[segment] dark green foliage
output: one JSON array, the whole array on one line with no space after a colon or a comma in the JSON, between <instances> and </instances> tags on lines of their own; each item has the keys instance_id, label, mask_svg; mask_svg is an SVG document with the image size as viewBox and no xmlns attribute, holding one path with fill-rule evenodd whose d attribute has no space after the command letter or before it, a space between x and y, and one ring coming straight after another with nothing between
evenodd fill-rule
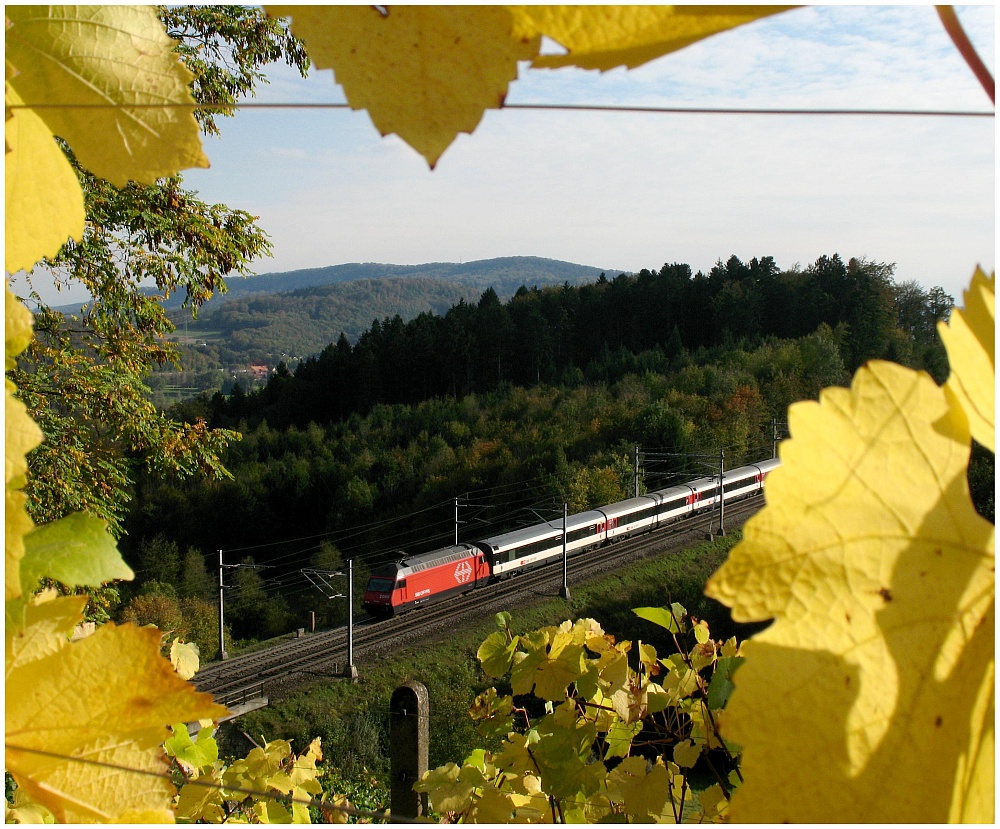
<instances>
[{"instance_id":1,"label":"dark green foliage","mask_svg":"<svg viewBox=\"0 0 1000 829\"><path fill-rule=\"evenodd\" d=\"M301 362L290 376L272 376L264 388L229 400L218 394L212 399L213 425L232 427L245 418L251 426L265 419L275 428L341 421L353 413L365 414L381 403L417 403L432 397L499 391L504 385L527 386L545 382L569 386L616 382L630 374L672 374L690 366L698 349L748 352L779 339L815 337L792 373L771 372L777 384L768 401L776 412L795 399L815 393L795 386L844 383L851 372L870 358L892 358L907 365L939 372L940 355L934 323L945 315L950 299L939 288L925 293L910 283L894 284L892 265L851 258L846 265L837 254L821 257L805 271L780 272L770 256L744 265L736 256L716 265L706 277L679 263L574 288L569 285L520 290L504 305L492 288L484 292L476 305L461 300L442 316L426 311L407 323L398 315L374 321L352 347L347 336ZM244 336L254 338L253 320L244 321ZM711 394L718 390L702 388L693 393Z\"/></svg>"},{"instance_id":2,"label":"dark green foliage","mask_svg":"<svg viewBox=\"0 0 1000 829\"><path fill-rule=\"evenodd\" d=\"M995 466L995 455L979 444L973 441L968 478L969 478L970 492L974 504L979 514L988 520L995 523L995 503L996 489Z\"/></svg>"},{"instance_id":3,"label":"dark green foliage","mask_svg":"<svg viewBox=\"0 0 1000 829\"><path fill-rule=\"evenodd\" d=\"M217 591L216 580L207 568L205 559L201 552L193 547L188 547L181 563L178 587L179 595L185 598L195 598L208 601L217 599Z\"/></svg>"},{"instance_id":4,"label":"dark green foliage","mask_svg":"<svg viewBox=\"0 0 1000 829\"><path fill-rule=\"evenodd\" d=\"M146 582L155 582L171 584L178 584L181 561L177 543L169 538L163 533L159 533L154 536L143 540L139 546L134 569L136 576L135 584L140 585Z\"/></svg>"},{"instance_id":5,"label":"dark green foliage","mask_svg":"<svg viewBox=\"0 0 1000 829\"><path fill-rule=\"evenodd\" d=\"M286 599L281 594L269 589L260 571L255 568L255 560L246 556L238 566L227 574L227 589L225 597L225 618L236 640L249 638L262 639L274 638L289 631L293 625Z\"/></svg>"}]
</instances>

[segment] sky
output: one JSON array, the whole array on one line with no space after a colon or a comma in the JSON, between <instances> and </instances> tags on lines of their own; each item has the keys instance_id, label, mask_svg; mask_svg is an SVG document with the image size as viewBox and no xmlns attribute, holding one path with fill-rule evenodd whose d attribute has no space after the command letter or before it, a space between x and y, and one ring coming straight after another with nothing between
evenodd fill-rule
<instances>
[{"instance_id":1,"label":"sky","mask_svg":"<svg viewBox=\"0 0 1000 829\"><path fill-rule=\"evenodd\" d=\"M275 272L353 262L415 264L531 254L627 273L681 261L706 272L718 259L773 256L780 268L806 267L823 254L896 263L896 280L942 286L959 301L976 265L992 271L995 257L995 132L992 118L693 114L645 114L489 110L473 135L462 135L447 149L434 170L397 136L380 137L366 113L347 110L246 110L220 122L222 137L204 139L211 169L184 172L185 185L207 200L257 214L273 245L273 257L253 262L255 272ZM633 70L530 69L524 64L508 92L507 103L597 104L698 107L993 110L991 102L948 38L932 6L828 6L792 10L713 37ZM284 65L275 65L257 102L341 102L345 99L330 70L313 71L305 81ZM995 9L989 6L958 6L959 18L991 72L995 64Z\"/></svg>"}]
</instances>

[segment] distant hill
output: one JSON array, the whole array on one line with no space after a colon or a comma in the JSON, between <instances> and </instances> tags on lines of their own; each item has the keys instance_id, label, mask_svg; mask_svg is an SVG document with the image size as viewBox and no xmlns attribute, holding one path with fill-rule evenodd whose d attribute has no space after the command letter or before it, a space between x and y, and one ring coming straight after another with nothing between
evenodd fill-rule
<instances>
[{"instance_id":1,"label":"distant hill","mask_svg":"<svg viewBox=\"0 0 1000 829\"><path fill-rule=\"evenodd\" d=\"M592 281L603 271L611 278L617 271L538 257L514 256L459 263L430 263L415 265L399 265L379 263L352 263L226 279L227 293L213 298L209 304L214 306L236 298L257 294L287 293L307 288L399 277L438 280L467 289L466 299L476 298L489 287L493 287L502 300L514 294L521 285L528 287ZM168 308L180 307L184 294L175 294L164 305Z\"/></svg>"},{"instance_id":2,"label":"distant hill","mask_svg":"<svg viewBox=\"0 0 1000 829\"><path fill-rule=\"evenodd\" d=\"M464 290L441 280L423 278L392 277L379 279L360 279L345 283L305 288L287 293L260 293L232 298L205 310L196 322L189 322L186 328L188 338L197 338L200 332L208 332L224 363L257 362L273 366L281 359L289 361L317 353L344 333L352 343L378 319L399 314L406 322L427 311L441 315L463 298Z\"/></svg>"},{"instance_id":3,"label":"distant hill","mask_svg":"<svg viewBox=\"0 0 1000 829\"><path fill-rule=\"evenodd\" d=\"M418 265L355 263L227 280L227 293L207 303L193 322L178 300L169 302L170 314L180 329L176 338L189 344L208 342L220 365L255 362L273 365L280 359L290 360L317 353L344 333L352 343L377 319L399 315L406 322L427 311L442 315L462 299L474 304L490 286L504 302L521 287L593 283L603 271L612 278L619 272L539 257L505 257L464 263L433 263Z\"/></svg>"}]
</instances>

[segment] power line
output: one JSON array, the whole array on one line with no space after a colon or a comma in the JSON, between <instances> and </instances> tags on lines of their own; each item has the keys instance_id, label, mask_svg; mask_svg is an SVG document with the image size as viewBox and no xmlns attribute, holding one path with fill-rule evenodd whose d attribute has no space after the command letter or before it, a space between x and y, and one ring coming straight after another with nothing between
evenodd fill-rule
<instances>
[{"instance_id":1,"label":"power line","mask_svg":"<svg viewBox=\"0 0 1000 829\"><path fill-rule=\"evenodd\" d=\"M583 112L618 112L640 114L696 114L719 115L812 116L855 116L995 118L995 112L968 110L869 109L863 108L787 108L651 106L600 104L506 103L500 109L521 110ZM7 109L81 109L218 109L239 110L243 109L304 110L355 109L347 103L284 102L204 103L173 102L169 103L49 103L9 105Z\"/></svg>"}]
</instances>

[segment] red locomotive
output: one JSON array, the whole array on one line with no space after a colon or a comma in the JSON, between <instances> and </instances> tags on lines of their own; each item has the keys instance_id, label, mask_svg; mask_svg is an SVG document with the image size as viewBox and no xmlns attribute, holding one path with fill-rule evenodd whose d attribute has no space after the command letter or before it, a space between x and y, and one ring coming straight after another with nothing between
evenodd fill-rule
<instances>
[{"instance_id":1,"label":"red locomotive","mask_svg":"<svg viewBox=\"0 0 1000 829\"><path fill-rule=\"evenodd\" d=\"M519 529L470 544L461 544L405 558L373 572L364 596L364 608L373 615L387 616L479 587L490 580L514 576L526 570L558 560L563 555L564 533L562 521L558 520ZM567 517L565 532L566 553L583 553L618 539L657 529L679 518L712 508L718 502L720 490L718 477L701 479ZM775 458L725 472L721 489L725 502L761 493L766 475L781 464Z\"/></svg>"}]
</instances>

